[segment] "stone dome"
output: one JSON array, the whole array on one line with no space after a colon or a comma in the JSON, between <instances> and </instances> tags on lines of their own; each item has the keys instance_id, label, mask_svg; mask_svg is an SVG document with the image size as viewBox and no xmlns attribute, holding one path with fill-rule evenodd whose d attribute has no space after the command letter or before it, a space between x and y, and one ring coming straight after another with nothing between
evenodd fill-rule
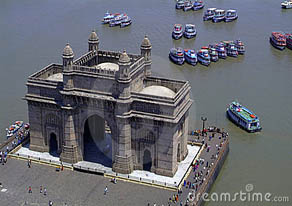
<instances>
[{"instance_id":1,"label":"stone dome","mask_svg":"<svg viewBox=\"0 0 292 206\"><path fill-rule=\"evenodd\" d=\"M90 35L88 40L91 41L95 41L99 40L99 39L95 31L93 30Z\"/></svg>"},{"instance_id":2,"label":"stone dome","mask_svg":"<svg viewBox=\"0 0 292 206\"><path fill-rule=\"evenodd\" d=\"M130 59L125 50L124 50L122 54L120 55L119 60L120 63L126 63L130 62Z\"/></svg>"},{"instance_id":3,"label":"stone dome","mask_svg":"<svg viewBox=\"0 0 292 206\"><path fill-rule=\"evenodd\" d=\"M70 43L67 43L63 51L63 56L73 56L74 54L72 49L69 44Z\"/></svg>"},{"instance_id":4,"label":"stone dome","mask_svg":"<svg viewBox=\"0 0 292 206\"><path fill-rule=\"evenodd\" d=\"M150 40L149 40L147 35L146 34L142 42L141 47L151 47L151 45Z\"/></svg>"},{"instance_id":5,"label":"stone dome","mask_svg":"<svg viewBox=\"0 0 292 206\"><path fill-rule=\"evenodd\" d=\"M175 92L172 90L168 88L163 86L153 85L154 86L149 86L144 88L140 93L143 94L153 95L156 96L160 96L172 98L175 96Z\"/></svg>"}]
</instances>

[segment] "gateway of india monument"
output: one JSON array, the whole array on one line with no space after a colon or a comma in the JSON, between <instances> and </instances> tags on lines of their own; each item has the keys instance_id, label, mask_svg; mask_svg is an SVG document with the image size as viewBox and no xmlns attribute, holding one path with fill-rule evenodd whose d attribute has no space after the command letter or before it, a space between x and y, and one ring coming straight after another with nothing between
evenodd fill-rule
<instances>
[{"instance_id":1,"label":"gateway of india monument","mask_svg":"<svg viewBox=\"0 0 292 206\"><path fill-rule=\"evenodd\" d=\"M88 52L74 60L74 53L68 43L63 50L63 64L51 64L30 76L27 81L27 92L25 96L28 106L28 113L30 125L30 150L41 152L47 152L54 153L59 156L61 161L74 164L80 161L91 161L88 157L97 155L109 160L112 170L119 173L128 174L135 170L146 170L165 176L174 176L178 168L178 163L185 159L188 153L187 146L189 115L189 110L192 104L190 97L190 84L186 81L151 76L151 52L152 46L147 36L143 39L140 49L140 54L127 54L126 51L118 52L103 50L99 50L99 39L94 30L90 35L88 41ZM110 143L102 147L102 142L109 135ZM102 157L101 153L107 154Z\"/></svg>"}]
</instances>

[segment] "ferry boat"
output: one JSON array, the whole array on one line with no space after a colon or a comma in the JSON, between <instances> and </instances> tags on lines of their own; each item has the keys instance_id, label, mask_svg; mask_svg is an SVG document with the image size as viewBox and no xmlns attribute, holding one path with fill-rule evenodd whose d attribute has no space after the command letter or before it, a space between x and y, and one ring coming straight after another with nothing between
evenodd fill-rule
<instances>
[{"instance_id":1,"label":"ferry boat","mask_svg":"<svg viewBox=\"0 0 292 206\"><path fill-rule=\"evenodd\" d=\"M193 4L192 10L193 8L194 11L198 10L203 9L204 5L203 1L199 0L195 0Z\"/></svg>"},{"instance_id":2,"label":"ferry boat","mask_svg":"<svg viewBox=\"0 0 292 206\"><path fill-rule=\"evenodd\" d=\"M103 20L101 21L105 24L109 23L112 19L114 19L115 16L113 15L115 14L111 14L111 13L107 11L105 14Z\"/></svg>"},{"instance_id":3,"label":"ferry boat","mask_svg":"<svg viewBox=\"0 0 292 206\"><path fill-rule=\"evenodd\" d=\"M197 54L198 62L202 64L202 65L209 66L209 65L211 62L209 53L208 49L202 49L198 51Z\"/></svg>"},{"instance_id":4,"label":"ferry boat","mask_svg":"<svg viewBox=\"0 0 292 206\"><path fill-rule=\"evenodd\" d=\"M238 51L236 46L233 41L222 41L222 42L225 46L227 54L227 56L236 57L238 56Z\"/></svg>"},{"instance_id":5,"label":"ferry boat","mask_svg":"<svg viewBox=\"0 0 292 206\"><path fill-rule=\"evenodd\" d=\"M122 23L123 20L127 18L127 14L120 14L116 16L115 15L114 19L113 19L109 22L109 26L111 27L118 26Z\"/></svg>"},{"instance_id":6,"label":"ferry boat","mask_svg":"<svg viewBox=\"0 0 292 206\"><path fill-rule=\"evenodd\" d=\"M212 20L215 14L215 12L216 8L208 8L206 12L204 13L203 20L205 21Z\"/></svg>"},{"instance_id":7,"label":"ferry boat","mask_svg":"<svg viewBox=\"0 0 292 206\"><path fill-rule=\"evenodd\" d=\"M224 21L225 17L225 10L220 9L216 9L215 12L214 16L212 20L214 23L222 21Z\"/></svg>"},{"instance_id":8,"label":"ferry boat","mask_svg":"<svg viewBox=\"0 0 292 206\"><path fill-rule=\"evenodd\" d=\"M124 27L128 26L132 24L132 22L131 18L127 16L126 18L122 20L120 26L121 28Z\"/></svg>"},{"instance_id":9,"label":"ferry boat","mask_svg":"<svg viewBox=\"0 0 292 206\"><path fill-rule=\"evenodd\" d=\"M292 50L292 33L287 33L285 34L286 40L286 47Z\"/></svg>"},{"instance_id":10,"label":"ferry boat","mask_svg":"<svg viewBox=\"0 0 292 206\"><path fill-rule=\"evenodd\" d=\"M7 138L8 138L15 134L19 129L23 127L23 121L17 121L8 128L6 128L6 134Z\"/></svg>"},{"instance_id":11,"label":"ferry boat","mask_svg":"<svg viewBox=\"0 0 292 206\"><path fill-rule=\"evenodd\" d=\"M190 64L194 66L197 64L198 58L197 60L197 55L195 51L195 50L190 49L186 49L185 51L184 49L184 53L185 61Z\"/></svg>"},{"instance_id":12,"label":"ferry boat","mask_svg":"<svg viewBox=\"0 0 292 206\"><path fill-rule=\"evenodd\" d=\"M239 40L235 40L235 43L234 41L236 48L237 46L238 54L244 55L243 54L245 53L245 45L244 44L241 40L237 39Z\"/></svg>"},{"instance_id":13,"label":"ferry boat","mask_svg":"<svg viewBox=\"0 0 292 206\"><path fill-rule=\"evenodd\" d=\"M226 112L229 119L237 125L242 128L249 132L254 132L261 131L261 129L262 129L260 125L259 118L252 112L237 102L235 101L230 104L229 105Z\"/></svg>"},{"instance_id":14,"label":"ferry boat","mask_svg":"<svg viewBox=\"0 0 292 206\"><path fill-rule=\"evenodd\" d=\"M185 38L192 38L196 36L197 32L195 26L196 25L191 24L187 24L185 25L185 29L184 34L183 32Z\"/></svg>"},{"instance_id":15,"label":"ferry boat","mask_svg":"<svg viewBox=\"0 0 292 206\"><path fill-rule=\"evenodd\" d=\"M218 57L224 59L226 59L227 55L226 49L223 43L218 43L220 44L216 44L215 48L218 53Z\"/></svg>"},{"instance_id":16,"label":"ferry boat","mask_svg":"<svg viewBox=\"0 0 292 206\"><path fill-rule=\"evenodd\" d=\"M180 39L183 35L183 29L181 24L175 24L174 27L172 34L172 36L175 40Z\"/></svg>"},{"instance_id":17,"label":"ferry boat","mask_svg":"<svg viewBox=\"0 0 292 206\"><path fill-rule=\"evenodd\" d=\"M230 22L236 20L238 18L237 11L233 9L229 9L231 10L227 10L226 13L225 18L225 22Z\"/></svg>"},{"instance_id":18,"label":"ferry boat","mask_svg":"<svg viewBox=\"0 0 292 206\"><path fill-rule=\"evenodd\" d=\"M284 9L291 9L292 7L292 1L285 1L281 3L281 7Z\"/></svg>"},{"instance_id":19,"label":"ferry boat","mask_svg":"<svg viewBox=\"0 0 292 206\"><path fill-rule=\"evenodd\" d=\"M285 35L281 32L272 32L272 36L270 38L270 43L276 48L280 50L284 50L286 45L286 40Z\"/></svg>"},{"instance_id":20,"label":"ferry boat","mask_svg":"<svg viewBox=\"0 0 292 206\"><path fill-rule=\"evenodd\" d=\"M184 7L184 3L186 2L182 1L178 1L176 4L176 9L183 9Z\"/></svg>"},{"instance_id":21,"label":"ferry boat","mask_svg":"<svg viewBox=\"0 0 292 206\"><path fill-rule=\"evenodd\" d=\"M192 9L193 7L193 3L192 5L191 1L186 1L184 4L183 10L186 11L188 11Z\"/></svg>"},{"instance_id":22,"label":"ferry boat","mask_svg":"<svg viewBox=\"0 0 292 206\"><path fill-rule=\"evenodd\" d=\"M219 59L218 53L214 47L209 47L209 52L211 61L213 62L217 62Z\"/></svg>"},{"instance_id":23,"label":"ferry boat","mask_svg":"<svg viewBox=\"0 0 292 206\"><path fill-rule=\"evenodd\" d=\"M183 49L181 48L173 48L170 50L169 57L174 63L175 63L179 65L182 65L184 62L185 61Z\"/></svg>"}]
</instances>

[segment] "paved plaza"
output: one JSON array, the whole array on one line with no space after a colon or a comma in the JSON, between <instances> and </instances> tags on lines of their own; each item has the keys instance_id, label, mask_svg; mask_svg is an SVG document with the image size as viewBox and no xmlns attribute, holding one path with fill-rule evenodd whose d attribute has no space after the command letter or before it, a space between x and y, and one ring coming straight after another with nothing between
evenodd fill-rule
<instances>
[{"instance_id":1,"label":"paved plaza","mask_svg":"<svg viewBox=\"0 0 292 206\"><path fill-rule=\"evenodd\" d=\"M153 187L146 186L141 184L135 184L123 181L117 181L117 185L112 183L109 178L93 174L77 172L69 170L65 170L58 172L52 167L32 163L32 167L28 169L26 161L17 160L9 158L7 163L4 165L0 165L0 181L3 186L0 191L1 206L13 206L24 205L27 201L27 205L42 206L47 206L50 199L54 204L54 206L63 206L66 202L68 206L85 206L108 205L117 205L121 206L138 205L147 205L149 202L152 206L155 203L159 205L167 205L167 200L174 192ZM40 192L40 186L45 187L47 191L47 196ZM104 196L104 190L107 185L108 189L108 193ZM28 194L28 187L32 186L32 193Z\"/></svg>"}]
</instances>

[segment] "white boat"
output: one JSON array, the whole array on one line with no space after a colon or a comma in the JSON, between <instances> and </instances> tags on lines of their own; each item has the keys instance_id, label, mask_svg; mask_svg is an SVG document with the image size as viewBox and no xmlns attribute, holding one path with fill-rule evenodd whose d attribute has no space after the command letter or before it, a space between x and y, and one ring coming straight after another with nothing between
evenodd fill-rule
<instances>
[{"instance_id":1,"label":"white boat","mask_svg":"<svg viewBox=\"0 0 292 206\"><path fill-rule=\"evenodd\" d=\"M292 7L292 1L285 1L281 3L281 7L284 9L291 9Z\"/></svg>"}]
</instances>

